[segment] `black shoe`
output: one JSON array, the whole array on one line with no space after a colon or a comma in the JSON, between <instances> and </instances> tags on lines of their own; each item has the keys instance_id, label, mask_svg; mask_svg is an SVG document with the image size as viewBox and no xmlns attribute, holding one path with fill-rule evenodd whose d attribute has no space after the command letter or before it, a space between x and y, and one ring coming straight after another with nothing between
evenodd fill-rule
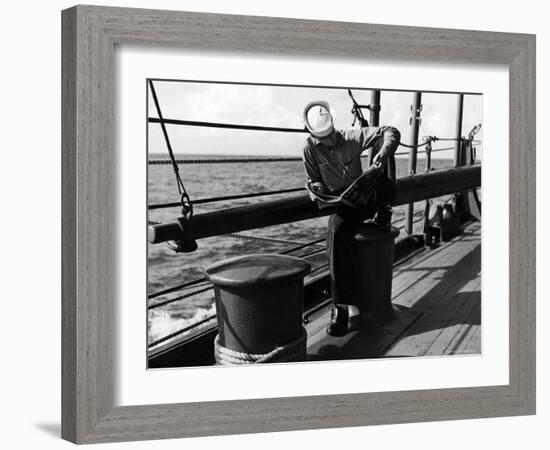
<instances>
[{"instance_id":1,"label":"black shoe","mask_svg":"<svg viewBox=\"0 0 550 450\"><path fill-rule=\"evenodd\" d=\"M348 331L348 327L349 317L347 308L340 305L332 305L330 313L330 321L327 327L326 331L328 335L335 336L344 336Z\"/></svg>"},{"instance_id":2,"label":"black shoe","mask_svg":"<svg viewBox=\"0 0 550 450\"><path fill-rule=\"evenodd\" d=\"M335 304L331 306L331 314L329 323L326 330L328 335L339 337L360 329L362 322L359 308L352 304L343 303L339 304Z\"/></svg>"}]
</instances>

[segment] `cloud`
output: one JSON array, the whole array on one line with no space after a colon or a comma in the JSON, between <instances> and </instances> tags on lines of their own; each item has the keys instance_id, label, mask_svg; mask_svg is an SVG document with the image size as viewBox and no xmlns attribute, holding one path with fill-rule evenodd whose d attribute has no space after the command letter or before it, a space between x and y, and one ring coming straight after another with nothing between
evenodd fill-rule
<instances>
[{"instance_id":1,"label":"cloud","mask_svg":"<svg viewBox=\"0 0 550 450\"><path fill-rule=\"evenodd\" d=\"M266 126L302 128L302 111L307 102L322 99L330 102L337 112L335 121L338 128L349 128L353 120L351 112L352 104L346 89L313 88L185 82L164 82L156 81L155 85L164 117L188 120ZM300 155L305 135L179 126L169 126L169 133L175 152L185 154ZM424 93L422 99L423 108L420 135L436 135L440 137L453 137L455 131L456 109L456 94L436 93ZM409 92L381 91L381 123L396 126L402 133L404 143L410 140L409 118L413 94ZM463 135L467 134L474 125L482 121L481 96L465 96ZM150 124L149 152L154 153L167 152L158 124ZM354 95L359 104L368 104L370 100L370 90L354 90ZM153 118L156 114L151 101L150 114ZM451 156L453 152L443 152L437 156Z\"/></svg>"}]
</instances>

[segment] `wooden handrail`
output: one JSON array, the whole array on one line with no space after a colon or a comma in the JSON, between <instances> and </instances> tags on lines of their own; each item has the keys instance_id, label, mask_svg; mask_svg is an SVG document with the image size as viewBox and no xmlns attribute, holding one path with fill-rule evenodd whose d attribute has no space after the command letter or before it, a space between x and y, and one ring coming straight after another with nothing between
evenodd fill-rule
<instances>
[{"instance_id":1,"label":"wooden handrail","mask_svg":"<svg viewBox=\"0 0 550 450\"><path fill-rule=\"evenodd\" d=\"M269 226L287 223L329 215L334 212L334 208L319 209L317 205L311 201L307 194L299 194L283 199L269 201L200 214L194 216L191 224L184 230L175 222L148 226L148 238L150 243L158 243L190 237L197 239ZM396 185L397 192L393 205L395 206L446 195L474 188L481 185L481 164L471 166L438 170L423 174L404 177L397 180Z\"/></svg>"}]
</instances>

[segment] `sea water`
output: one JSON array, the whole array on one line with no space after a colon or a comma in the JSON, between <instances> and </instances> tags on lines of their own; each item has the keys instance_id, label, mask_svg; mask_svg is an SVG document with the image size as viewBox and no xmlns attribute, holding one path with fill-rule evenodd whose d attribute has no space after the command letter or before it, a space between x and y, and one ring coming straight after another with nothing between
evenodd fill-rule
<instances>
[{"instance_id":1,"label":"sea water","mask_svg":"<svg viewBox=\"0 0 550 450\"><path fill-rule=\"evenodd\" d=\"M229 257L261 252L277 253L307 242L325 238L328 217L323 217L242 232L235 236L220 236L198 240L198 249L192 253L176 253L165 244L148 244L148 295L203 277L203 269L212 263ZM305 174L302 161L196 164L183 164L179 166L181 178L192 201L198 199L303 187L305 183ZM178 300L162 306L149 309L148 320L149 343L153 343L214 313L213 292L205 282L185 289L150 299L147 304L150 306L174 299ZM174 173L171 165L148 165L148 205L180 201ZM194 214L251 204L287 197L297 193L292 193L215 202L195 205ZM304 256L312 264L313 270L323 268L327 260L323 242L291 254L295 256ZM163 209L149 210L148 222L172 222L182 214L180 206ZM406 205L394 208L393 221L398 228L403 228ZM396 158L397 177L407 176L408 171L408 158ZM435 170L452 167L452 159L432 159L432 166ZM425 202L415 203L416 229L420 229ZM186 155L185 159L202 158L228 159L245 158L242 156L203 156ZM425 160L418 158L418 173L424 171ZM166 155L150 155L150 160L166 159Z\"/></svg>"}]
</instances>

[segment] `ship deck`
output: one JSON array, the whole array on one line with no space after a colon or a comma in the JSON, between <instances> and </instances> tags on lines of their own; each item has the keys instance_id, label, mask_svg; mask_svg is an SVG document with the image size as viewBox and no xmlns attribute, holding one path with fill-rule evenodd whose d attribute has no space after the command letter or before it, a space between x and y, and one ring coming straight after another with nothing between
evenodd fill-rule
<instances>
[{"instance_id":1,"label":"ship deck","mask_svg":"<svg viewBox=\"0 0 550 450\"><path fill-rule=\"evenodd\" d=\"M308 360L332 360L386 357L403 357L468 354L481 354L481 224L477 222L465 226L463 234L431 250L424 250L395 266L392 290L392 302L396 311L396 319L385 326L364 328L341 337L327 336L325 330L329 317L328 307L311 315L306 326L308 337Z\"/></svg>"}]
</instances>

